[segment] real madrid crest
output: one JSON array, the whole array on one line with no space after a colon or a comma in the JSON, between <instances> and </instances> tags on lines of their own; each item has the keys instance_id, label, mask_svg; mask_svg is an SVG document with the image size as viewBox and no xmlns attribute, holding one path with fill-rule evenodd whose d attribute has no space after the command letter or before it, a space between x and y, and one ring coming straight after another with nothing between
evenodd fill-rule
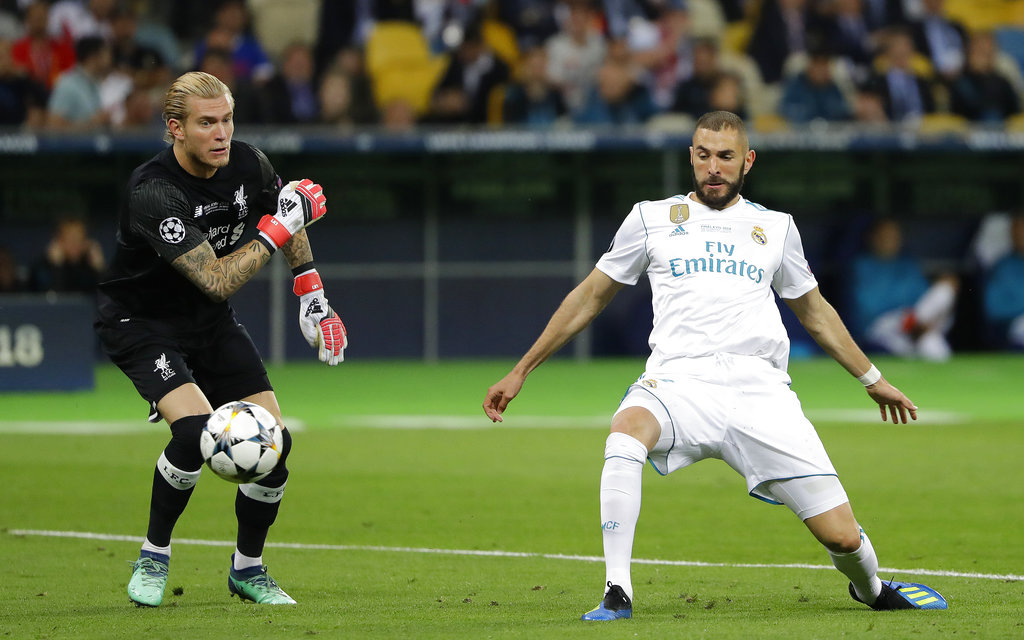
<instances>
[{"instance_id":1,"label":"real madrid crest","mask_svg":"<svg viewBox=\"0 0 1024 640\"><path fill-rule=\"evenodd\" d=\"M652 379L641 379L641 384L647 387L652 388L657 388L657 382ZM686 206L685 204L680 206Z\"/></svg>"},{"instance_id":2,"label":"real madrid crest","mask_svg":"<svg viewBox=\"0 0 1024 640\"><path fill-rule=\"evenodd\" d=\"M761 245L766 245L767 239L763 229L759 226L754 226L751 235L755 242Z\"/></svg>"},{"instance_id":3,"label":"real madrid crest","mask_svg":"<svg viewBox=\"0 0 1024 640\"><path fill-rule=\"evenodd\" d=\"M679 224L689 219L689 209L687 204L675 204L670 207L669 217L671 222L675 224Z\"/></svg>"}]
</instances>

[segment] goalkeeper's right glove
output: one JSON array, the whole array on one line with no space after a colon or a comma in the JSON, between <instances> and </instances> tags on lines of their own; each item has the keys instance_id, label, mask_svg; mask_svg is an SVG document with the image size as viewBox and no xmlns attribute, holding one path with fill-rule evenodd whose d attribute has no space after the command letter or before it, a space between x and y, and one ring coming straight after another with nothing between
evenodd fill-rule
<instances>
[{"instance_id":1,"label":"goalkeeper's right glove","mask_svg":"<svg viewBox=\"0 0 1024 640\"><path fill-rule=\"evenodd\" d=\"M275 249L279 248L289 241L294 234L326 214L326 200L321 186L307 179L290 182L282 188L279 194L277 211L272 215L265 215L257 225L262 238Z\"/></svg>"}]
</instances>

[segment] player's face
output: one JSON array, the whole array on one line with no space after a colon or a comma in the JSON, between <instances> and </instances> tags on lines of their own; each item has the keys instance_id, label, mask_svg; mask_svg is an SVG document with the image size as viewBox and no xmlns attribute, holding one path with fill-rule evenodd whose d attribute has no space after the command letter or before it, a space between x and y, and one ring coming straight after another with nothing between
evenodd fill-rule
<instances>
[{"instance_id":1,"label":"player's face","mask_svg":"<svg viewBox=\"0 0 1024 640\"><path fill-rule=\"evenodd\" d=\"M735 203L738 199L746 173L750 170L754 160L754 151L747 148L745 137L737 130L726 127L719 131L713 131L701 128L694 131L693 144L690 148L690 157L693 173L693 183L697 200L712 208L723 209Z\"/></svg>"},{"instance_id":2,"label":"player's face","mask_svg":"<svg viewBox=\"0 0 1024 640\"><path fill-rule=\"evenodd\" d=\"M185 121L179 124L178 131L175 136L181 152L176 154L186 171L200 177L211 177L219 167L226 166L229 161L230 145L233 132L233 107L227 95L216 98L205 98L191 97L187 99L188 109L188 116Z\"/></svg>"}]
</instances>

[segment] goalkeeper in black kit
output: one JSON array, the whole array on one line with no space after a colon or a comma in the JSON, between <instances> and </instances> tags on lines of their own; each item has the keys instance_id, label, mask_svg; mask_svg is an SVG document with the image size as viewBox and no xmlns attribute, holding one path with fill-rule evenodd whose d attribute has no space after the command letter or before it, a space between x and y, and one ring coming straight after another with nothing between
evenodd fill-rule
<instances>
[{"instance_id":1,"label":"goalkeeper in black kit","mask_svg":"<svg viewBox=\"0 0 1024 640\"><path fill-rule=\"evenodd\" d=\"M234 500L239 532L228 575L229 593L262 604L295 604L269 575L261 557L269 528L275 521L288 476L286 461L292 441L261 357L244 327L237 320L228 299L280 250L294 273L294 291L300 300L299 321L304 337L328 366L342 362L347 342L345 327L326 299L304 228L327 213L322 187L307 179L283 185L266 156L255 147L232 139L234 100L227 86L211 74L190 71L176 79L166 94L164 105L165 139L172 145L133 171L119 216L116 253L98 288L97 332L107 355L131 380L150 407L150 422L167 421L172 437L158 459L153 481L148 530L126 591L137 606L160 606L167 579L173 527L185 508L202 469L199 436L214 406L241 399L265 407L283 427L283 449L275 470L256 483L240 484Z\"/></svg>"}]
</instances>

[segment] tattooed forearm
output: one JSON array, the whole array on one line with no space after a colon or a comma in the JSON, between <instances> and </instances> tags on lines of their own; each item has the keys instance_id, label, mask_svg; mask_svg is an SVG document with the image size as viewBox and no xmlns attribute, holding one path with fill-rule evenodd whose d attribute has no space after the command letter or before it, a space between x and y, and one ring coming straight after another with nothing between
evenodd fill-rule
<instances>
[{"instance_id":1,"label":"tattooed forearm","mask_svg":"<svg viewBox=\"0 0 1024 640\"><path fill-rule=\"evenodd\" d=\"M217 258L212 247L206 242L174 260L171 265L185 276L210 298L217 302L225 300L235 293L243 284L249 280L269 261L271 254L262 243L255 240L221 258Z\"/></svg>"},{"instance_id":2,"label":"tattooed forearm","mask_svg":"<svg viewBox=\"0 0 1024 640\"><path fill-rule=\"evenodd\" d=\"M309 262L313 260L312 252L305 229L301 229L286 243L281 248L289 267L293 268Z\"/></svg>"}]
</instances>

